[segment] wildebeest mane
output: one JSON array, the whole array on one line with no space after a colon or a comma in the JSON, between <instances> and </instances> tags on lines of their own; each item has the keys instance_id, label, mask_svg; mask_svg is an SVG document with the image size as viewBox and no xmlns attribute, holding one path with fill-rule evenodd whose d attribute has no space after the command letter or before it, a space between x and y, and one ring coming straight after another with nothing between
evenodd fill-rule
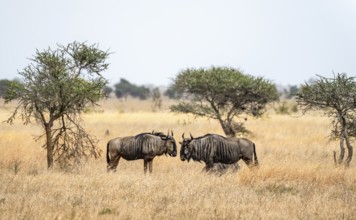
<instances>
[{"instance_id":1,"label":"wildebeest mane","mask_svg":"<svg viewBox=\"0 0 356 220\"><path fill-rule=\"evenodd\" d=\"M166 137L166 135L162 132L145 132L143 133L138 134L134 137L136 138L140 138L145 135L150 134L148 135L152 135L160 137Z\"/></svg>"},{"instance_id":2,"label":"wildebeest mane","mask_svg":"<svg viewBox=\"0 0 356 220\"><path fill-rule=\"evenodd\" d=\"M217 134L212 134L208 133L208 134L203 135L205 136L201 136L193 139L195 140L200 139L213 136L218 137L223 139L227 139L227 138L221 135Z\"/></svg>"}]
</instances>

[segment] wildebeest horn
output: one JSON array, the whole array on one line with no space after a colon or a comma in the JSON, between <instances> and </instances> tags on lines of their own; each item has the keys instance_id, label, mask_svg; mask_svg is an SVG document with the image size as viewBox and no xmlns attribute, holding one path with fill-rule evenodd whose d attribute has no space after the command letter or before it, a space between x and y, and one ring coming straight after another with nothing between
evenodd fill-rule
<instances>
[{"instance_id":1,"label":"wildebeest horn","mask_svg":"<svg viewBox=\"0 0 356 220\"><path fill-rule=\"evenodd\" d=\"M190 134L191 139L193 139L193 137L191 133Z\"/></svg>"},{"instance_id":2,"label":"wildebeest horn","mask_svg":"<svg viewBox=\"0 0 356 220\"><path fill-rule=\"evenodd\" d=\"M183 141L184 139L184 134L186 133L183 133L182 135Z\"/></svg>"},{"instance_id":3,"label":"wildebeest horn","mask_svg":"<svg viewBox=\"0 0 356 220\"><path fill-rule=\"evenodd\" d=\"M173 131L171 129L171 135L173 138L174 134L173 136Z\"/></svg>"},{"instance_id":4,"label":"wildebeest horn","mask_svg":"<svg viewBox=\"0 0 356 220\"><path fill-rule=\"evenodd\" d=\"M152 134L154 134L154 130L152 130Z\"/></svg>"}]
</instances>

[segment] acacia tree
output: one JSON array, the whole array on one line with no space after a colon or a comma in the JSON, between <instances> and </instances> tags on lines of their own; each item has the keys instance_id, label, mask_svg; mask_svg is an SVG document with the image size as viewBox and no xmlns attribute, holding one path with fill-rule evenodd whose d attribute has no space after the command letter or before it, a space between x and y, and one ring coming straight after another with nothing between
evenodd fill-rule
<instances>
[{"instance_id":1,"label":"acacia tree","mask_svg":"<svg viewBox=\"0 0 356 220\"><path fill-rule=\"evenodd\" d=\"M203 68L197 69L187 69L180 72L174 80L173 87L175 91L190 98L188 101L180 101L179 104L171 106L171 111L185 113L190 113L198 117L206 117L218 120L224 132L228 136L234 136L238 133L242 133L247 131L242 122L237 122L233 119L244 113L249 115L258 116L264 112L267 103L278 100L278 95L275 86L270 82L261 77L255 77L247 75L236 69L227 67L212 67L208 69Z\"/></svg>"},{"instance_id":2,"label":"acacia tree","mask_svg":"<svg viewBox=\"0 0 356 220\"><path fill-rule=\"evenodd\" d=\"M349 166L352 159L353 152L353 148L350 142L350 137L356 137L356 84L355 77L348 77L345 73L340 74L338 73L332 78L327 78L319 75L318 78L310 83L305 83L297 94L296 98L299 105L302 106L303 114L312 109L324 111L326 115L332 119L332 126L331 139L340 139L340 155L338 160L336 162L336 156L334 153L334 159L337 164L341 164L345 162L345 166ZM344 162L345 151L344 144L345 142L348 150L348 156Z\"/></svg>"},{"instance_id":3,"label":"acacia tree","mask_svg":"<svg viewBox=\"0 0 356 220\"><path fill-rule=\"evenodd\" d=\"M53 167L54 160L58 161L61 166L67 166L79 161L80 158L87 157L99 157L101 152L96 146L97 140L89 135L80 124L81 122L80 114L87 108L96 104L101 98L105 97L104 88L108 81L100 74L109 67L106 61L110 53L98 49L96 44L88 46L84 43L73 42L65 46L59 44L56 50L49 49L42 51L37 50L29 65L18 73L22 76L23 83L11 83L4 98L6 103L17 99L18 104L8 122L12 123L15 118L20 115L25 124L31 123L33 120L43 126L44 132L40 137L45 137L46 141L43 146L47 151L47 164L49 169Z\"/></svg>"}]
</instances>

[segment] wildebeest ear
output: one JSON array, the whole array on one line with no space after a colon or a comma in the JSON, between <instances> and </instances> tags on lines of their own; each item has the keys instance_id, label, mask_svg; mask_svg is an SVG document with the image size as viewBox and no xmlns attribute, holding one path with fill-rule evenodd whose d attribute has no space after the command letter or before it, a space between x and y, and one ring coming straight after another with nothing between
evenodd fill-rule
<instances>
[{"instance_id":1,"label":"wildebeest ear","mask_svg":"<svg viewBox=\"0 0 356 220\"><path fill-rule=\"evenodd\" d=\"M185 133L182 134L182 138L184 141L184 135Z\"/></svg>"},{"instance_id":2,"label":"wildebeest ear","mask_svg":"<svg viewBox=\"0 0 356 220\"><path fill-rule=\"evenodd\" d=\"M194 139L191 133L190 134L191 140L193 140Z\"/></svg>"}]
</instances>

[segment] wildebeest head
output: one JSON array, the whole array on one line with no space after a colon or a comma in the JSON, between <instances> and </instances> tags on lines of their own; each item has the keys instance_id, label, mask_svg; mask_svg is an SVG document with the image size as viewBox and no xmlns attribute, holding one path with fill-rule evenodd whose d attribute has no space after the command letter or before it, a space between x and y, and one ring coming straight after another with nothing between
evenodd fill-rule
<instances>
[{"instance_id":1,"label":"wildebeest head","mask_svg":"<svg viewBox=\"0 0 356 220\"><path fill-rule=\"evenodd\" d=\"M168 153L170 156L175 157L177 155L177 151L176 142L173 136L173 132L172 130L170 135L169 132L165 135L160 134L161 139L165 141L166 153Z\"/></svg>"},{"instance_id":2,"label":"wildebeest head","mask_svg":"<svg viewBox=\"0 0 356 220\"><path fill-rule=\"evenodd\" d=\"M193 139L194 139L192 135L190 133L190 139L188 138L184 138L184 132L182 135L182 142L178 142L181 144L180 157L182 161L188 160L188 162L189 162L192 156L193 147L190 144Z\"/></svg>"}]
</instances>

